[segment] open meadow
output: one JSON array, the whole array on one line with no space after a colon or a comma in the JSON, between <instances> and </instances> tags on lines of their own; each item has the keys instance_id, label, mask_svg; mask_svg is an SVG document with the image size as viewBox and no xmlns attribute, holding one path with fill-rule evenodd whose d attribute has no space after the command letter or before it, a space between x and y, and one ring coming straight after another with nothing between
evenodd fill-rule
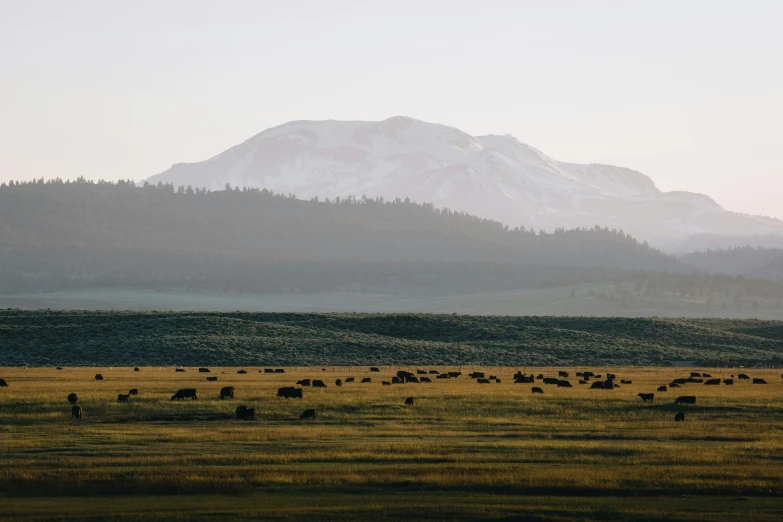
<instances>
[{"instance_id":1,"label":"open meadow","mask_svg":"<svg viewBox=\"0 0 783 522\"><path fill-rule=\"evenodd\" d=\"M265 373L258 367L211 367L208 374L190 366L177 373L173 367L71 368L0 368L0 377L9 385L0 389L0 519L134 520L312 519L469 520L517 517L521 520L616 519L651 520L777 520L783 519L783 381L780 370L699 368L716 379L744 373L767 381L766 385L736 379L735 385L690 383L659 393L657 387L690 375L692 368L407 367L403 370L462 371L459 378L439 379L428 373L433 382L386 385L401 367L330 367L285 368L285 373ZM619 389L591 389L574 375L587 370L614 373ZM566 370L573 389L536 382L516 385L513 376L517 371L554 377ZM277 390L306 378L323 380L328 388L303 387L303 399L276 397ZM198 400L171 401L173 393L183 388L197 388ZM72 419L68 393L76 393L85 416L80 420ZM237 420L235 410L240 404L255 408L255 420ZM501 379L483 385L467 375L475 370ZM673 405L678 396L697 396L696 405ZM234 399L218 399L223 386L235 387ZM139 390L126 404L116 400L133 387ZM315 409L315 420L298 419L305 409ZM638 393L655 393L654 402L642 402ZM685 422L674 422L677 412L685 412ZM533 386L542 387L544 394L531 394ZM337 387L335 380L357 379Z\"/></svg>"}]
</instances>

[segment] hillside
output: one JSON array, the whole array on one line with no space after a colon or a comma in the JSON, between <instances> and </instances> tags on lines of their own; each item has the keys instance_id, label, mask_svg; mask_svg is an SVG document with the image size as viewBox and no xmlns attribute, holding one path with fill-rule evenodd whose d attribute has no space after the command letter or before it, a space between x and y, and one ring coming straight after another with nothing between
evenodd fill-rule
<instances>
[{"instance_id":1,"label":"hillside","mask_svg":"<svg viewBox=\"0 0 783 522\"><path fill-rule=\"evenodd\" d=\"M744 247L694 252L680 257L682 263L703 271L713 273L718 273L779 280L783 280L783 249L777 248L755 248L748 246Z\"/></svg>"},{"instance_id":2,"label":"hillside","mask_svg":"<svg viewBox=\"0 0 783 522\"><path fill-rule=\"evenodd\" d=\"M293 366L350 365L505 365L514 366L553 365L666 365L673 361L694 361L706 365L783 364L783 323L771 321L521 317L483 317L456 315L366 314L192 313L25 312L0 311L0 366L27 365L131 366L138 365L274 365Z\"/></svg>"},{"instance_id":3,"label":"hillside","mask_svg":"<svg viewBox=\"0 0 783 522\"><path fill-rule=\"evenodd\" d=\"M713 234L748 236L763 234L783 234L783 221L728 212L705 194L660 191L648 176L628 168L595 164L584 165L558 161L508 135L472 136L456 128L400 116L377 122L349 121L294 121L269 129L203 162L174 164L169 170L149 178L150 184L159 182L217 190L225 185L259 187L304 198L362 197L412 200L495 220L513 227L522 226L551 232L559 228L604 227L623 230L658 247L675 248L692 235Z\"/></svg>"}]
</instances>

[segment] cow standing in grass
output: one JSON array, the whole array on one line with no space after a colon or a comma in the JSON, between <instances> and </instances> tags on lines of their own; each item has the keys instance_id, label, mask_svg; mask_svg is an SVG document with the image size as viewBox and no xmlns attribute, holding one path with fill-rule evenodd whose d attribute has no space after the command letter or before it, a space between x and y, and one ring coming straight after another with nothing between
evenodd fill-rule
<instances>
[{"instance_id":1,"label":"cow standing in grass","mask_svg":"<svg viewBox=\"0 0 783 522\"><path fill-rule=\"evenodd\" d=\"M197 401L196 389L181 389L176 392L171 398L172 401L177 400L182 400L186 398L190 398Z\"/></svg>"},{"instance_id":2,"label":"cow standing in grass","mask_svg":"<svg viewBox=\"0 0 783 522\"><path fill-rule=\"evenodd\" d=\"M232 386L226 386L228 387L223 387L220 391L219 398L222 400L228 398L234 399L234 394L235 388Z\"/></svg>"},{"instance_id":3,"label":"cow standing in grass","mask_svg":"<svg viewBox=\"0 0 783 522\"><path fill-rule=\"evenodd\" d=\"M78 420L81 420L83 416L83 412L82 408L76 405L73 405L71 410L72 416L72 418L74 418Z\"/></svg>"}]
</instances>

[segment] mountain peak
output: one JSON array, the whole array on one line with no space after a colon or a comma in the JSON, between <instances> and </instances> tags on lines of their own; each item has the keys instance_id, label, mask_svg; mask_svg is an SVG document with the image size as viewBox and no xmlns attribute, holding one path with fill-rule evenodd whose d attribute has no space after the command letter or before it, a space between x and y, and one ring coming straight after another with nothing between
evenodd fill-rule
<instances>
[{"instance_id":1,"label":"mountain peak","mask_svg":"<svg viewBox=\"0 0 783 522\"><path fill-rule=\"evenodd\" d=\"M258 187L284 193L293 193L302 198L360 196L409 199L501 221L505 224L545 230L600 226L625 230L640 239L662 247L678 243L694 233L759 234L783 232L783 224L727 212L705 195L660 192L648 176L628 168L597 164L578 164L557 161L509 134L493 134L474 137L454 127L419 120L406 116L393 116L381 121L293 121L264 131L205 162L178 165L148 180L220 190L226 185Z\"/></svg>"}]
</instances>

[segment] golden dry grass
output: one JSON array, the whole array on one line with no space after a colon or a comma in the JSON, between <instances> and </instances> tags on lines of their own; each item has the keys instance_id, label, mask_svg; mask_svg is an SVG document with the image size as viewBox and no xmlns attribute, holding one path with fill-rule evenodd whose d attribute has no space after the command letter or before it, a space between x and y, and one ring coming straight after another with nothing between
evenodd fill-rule
<instances>
[{"instance_id":1,"label":"golden dry grass","mask_svg":"<svg viewBox=\"0 0 783 522\"><path fill-rule=\"evenodd\" d=\"M424 384L381 386L398 368L370 374L367 368L287 368L285 374L264 374L251 367L246 375L236 374L237 368L212 368L213 384L194 368L176 374L173 368L143 368L135 373L132 368L0 369L9 386L0 390L0 517L19 518L71 516L97 517L102 505L131 517L192 518L216 508L227 518L382 518L373 505L389 505L410 518L489 518L524 512L548 519L654 517L673 520L709 516L714 520L741 514L773 520L783 514L783 416L783 380L778 370L748 370L750 376L767 378L767 386L738 381L734 386L691 384L656 395L655 404L642 403L637 394L654 390L691 370L664 368L620 368L608 370L634 382L611 391L586 389L568 368L574 389L513 383L511 368L480 368L502 379L502 384L480 385L466 376L473 368L462 368L463 377ZM275 398L276 389L306 377L324 379L328 389L305 388L303 400ZM67 394L75 391L86 415L82 421L71 420ZM183 387L198 388L198 401L170 401L171 394ZM241 403L256 408L256 421L236 421L233 411ZM372 377L373 384L351 383L335 388L335 378ZM140 393L127 404L116 404L116 396L136 387ZM673 406L678 395L697 395L696 406ZM237 398L218 401L220 387L235 385ZM531 368L526 371L555 377L559 368ZM300 412L315 407L316 421L299 421ZM727 377L738 370L704 369L716 377ZM673 422L676 411L687 411L686 423ZM92 498L85 504L65 500L75 496ZM545 395L531 395L533 385L544 387ZM408 395L416 399L413 408L402 405ZM93 377L98 371L106 378L98 383ZM737 496L752 500L727 502Z\"/></svg>"}]
</instances>

